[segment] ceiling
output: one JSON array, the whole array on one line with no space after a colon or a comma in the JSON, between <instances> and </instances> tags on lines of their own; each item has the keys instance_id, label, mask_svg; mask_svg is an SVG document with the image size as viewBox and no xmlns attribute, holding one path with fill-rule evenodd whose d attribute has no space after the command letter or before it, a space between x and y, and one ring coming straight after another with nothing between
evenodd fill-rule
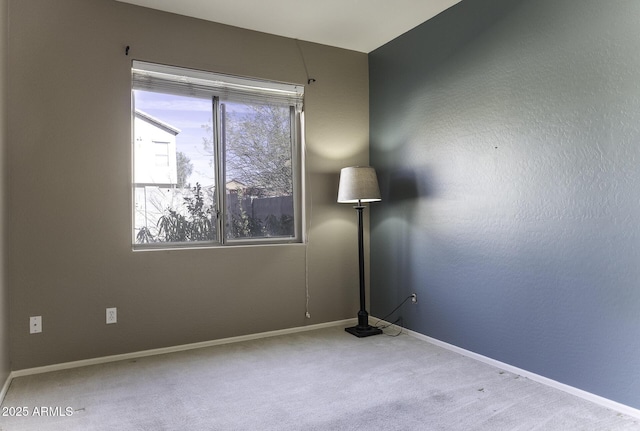
<instances>
[{"instance_id":1,"label":"ceiling","mask_svg":"<svg viewBox=\"0 0 640 431\"><path fill-rule=\"evenodd\" d=\"M317 1L301 0L116 0L123 2L248 29L332 46L367 53L372 51L462 0L321 0Z\"/></svg>"}]
</instances>

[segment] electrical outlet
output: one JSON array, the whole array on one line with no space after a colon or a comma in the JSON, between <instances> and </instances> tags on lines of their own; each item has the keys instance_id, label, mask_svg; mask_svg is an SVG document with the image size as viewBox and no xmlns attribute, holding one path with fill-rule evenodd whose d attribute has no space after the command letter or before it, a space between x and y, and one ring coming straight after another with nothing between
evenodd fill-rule
<instances>
[{"instance_id":1,"label":"electrical outlet","mask_svg":"<svg viewBox=\"0 0 640 431\"><path fill-rule=\"evenodd\" d=\"M414 304L418 303L417 302L417 295L416 293L412 293L411 296L411 302Z\"/></svg>"},{"instance_id":2,"label":"electrical outlet","mask_svg":"<svg viewBox=\"0 0 640 431\"><path fill-rule=\"evenodd\" d=\"M34 316L30 317L30 334L41 333L42 331L42 316Z\"/></svg>"},{"instance_id":3,"label":"electrical outlet","mask_svg":"<svg viewBox=\"0 0 640 431\"><path fill-rule=\"evenodd\" d=\"M106 311L106 324L113 324L117 323L117 308L113 307L115 308L107 308Z\"/></svg>"}]
</instances>

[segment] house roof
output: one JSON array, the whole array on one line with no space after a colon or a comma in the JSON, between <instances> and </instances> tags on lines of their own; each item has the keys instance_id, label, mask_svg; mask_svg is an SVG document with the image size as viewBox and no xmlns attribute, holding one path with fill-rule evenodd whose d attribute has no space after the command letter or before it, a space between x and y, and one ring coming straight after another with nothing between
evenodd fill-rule
<instances>
[{"instance_id":1,"label":"house roof","mask_svg":"<svg viewBox=\"0 0 640 431\"><path fill-rule=\"evenodd\" d=\"M152 124L166 131L175 135L180 134L181 130L153 116L138 109L135 109L135 116Z\"/></svg>"}]
</instances>

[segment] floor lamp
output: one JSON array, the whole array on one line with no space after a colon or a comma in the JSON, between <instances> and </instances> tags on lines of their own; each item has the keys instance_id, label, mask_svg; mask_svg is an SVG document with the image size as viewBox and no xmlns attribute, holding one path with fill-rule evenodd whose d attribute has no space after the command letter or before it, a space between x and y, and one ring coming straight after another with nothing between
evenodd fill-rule
<instances>
[{"instance_id":1,"label":"floor lamp","mask_svg":"<svg viewBox=\"0 0 640 431\"><path fill-rule=\"evenodd\" d=\"M364 250L363 239L363 211L365 207L363 203L379 201L381 200L379 188L375 171L372 167L366 166L357 166L342 168L340 176L338 198L338 203L354 203L358 219L358 242L359 264L359 281L360 309L358 313L358 322L357 326L345 328L346 331L358 337L365 337L382 333L381 329L369 325L368 320L368 312L366 311L365 294Z\"/></svg>"}]
</instances>

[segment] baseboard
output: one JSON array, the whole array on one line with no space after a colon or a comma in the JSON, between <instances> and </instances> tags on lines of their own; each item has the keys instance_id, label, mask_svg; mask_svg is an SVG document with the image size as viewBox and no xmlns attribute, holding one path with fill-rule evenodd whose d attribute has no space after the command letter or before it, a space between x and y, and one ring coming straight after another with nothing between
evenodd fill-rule
<instances>
[{"instance_id":1,"label":"baseboard","mask_svg":"<svg viewBox=\"0 0 640 431\"><path fill-rule=\"evenodd\" d=\"M11 373L3 390L0 402L1 403L10 383L13 378L62 370L119 361L196 349L253 340L297 333L338 326L346 326L354 324L358 321L354 318L345 320L329 322L318 324L259 333L195 343L141 351L95 358L26 369L18 370Z\"/></svg>"},{"instance_id":2,"label":"baseboard","mask_svg":"<svg viewBox=\"0 0 640 431\"><path fill-rule=\"evenodd\" d=\"M635 418L640 419L640 410L594 394L559 382L514 366L499 361L476 353L419 333L370 316L369 319L370 324L384 325L394 329L394 331L401 331L411 336L478 361L482 362L508 372L527 378L531 380L562 391L618 412Z\"/></svg>"},{"instance_id":3,"label":"baseboard","mask_svg":"<svg viewBox=\"0 0 640 431\"><path fill-rule=\"evenodd\" d=\"M7 378L3 385L1 390L0 391L0 406L3 402L6 394L8 390L11 383L13 377L11 373L7 376Z\"/></svg>"}]
</instances>

